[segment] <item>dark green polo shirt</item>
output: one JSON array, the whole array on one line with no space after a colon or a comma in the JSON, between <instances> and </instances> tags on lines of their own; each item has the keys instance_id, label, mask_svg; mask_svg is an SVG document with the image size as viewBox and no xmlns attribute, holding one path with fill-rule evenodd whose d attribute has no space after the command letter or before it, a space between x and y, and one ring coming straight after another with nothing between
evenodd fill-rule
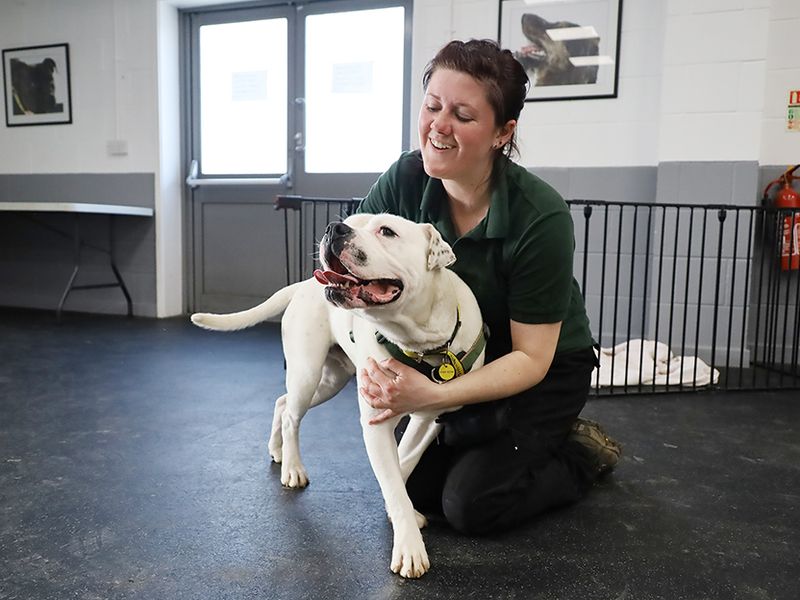
<instances>
[{"instance_id":1,"label":"dark green polo shirt","mask_svg":"<svg viewBox=\"0 0 800 600\"><path fill-rule=\"evenodd\" d=\"M580 289L573 276L574 235L572 218L565 202L554 189L519 165L508 161L494 183L488 214L473 230L459 238L454 230L442 181L426 175L419 151L405 153L375 183L359 207L359 212L396 214L416 222L431 222L455 251L457 261L450 268L468 284L477 298L484 320L490 328L490 338L487 347L487 362L511 351L510 320L531 324L563 321L556 353L568 352L589 347L593 342Z\"/></svg>"}]
</instances>

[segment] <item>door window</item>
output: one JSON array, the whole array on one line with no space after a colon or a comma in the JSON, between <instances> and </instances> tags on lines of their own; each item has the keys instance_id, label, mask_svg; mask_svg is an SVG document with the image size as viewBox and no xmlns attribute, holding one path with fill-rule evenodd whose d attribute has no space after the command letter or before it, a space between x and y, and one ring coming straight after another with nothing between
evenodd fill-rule
<instances>
[{"instance_id":1,"label":"door window","mask_svg":"<svg viewBox=\"0 0 800 600\"><path fill-rule=\"evenodd\" d=\"M273 175L286 173L287 167L287 148L288 24L285 18L205 25L199 28L200 128L201 151L200 156L201 173L208 175Z\"/></svg>"},{"instance_id":2,"label":"door window","mask_svg":"<svg viewBox=\"0 0 800 600\"><path fill-rule=\"evenodd\" d=\"M407 115L410 44L410 0L386 0L382 3L356 0L271 4L262 8L236 9L203 9L193 15L192 79L190 148L199 168L192 185L214 184L220 176L229 184L258 182L253 178L273 179L288 174L279 180L297 189L308 174L382 173L407 146L409 129Z\"/></svg>"},{"instance_id":3,"label":"door window","mask_svg":"<svg viewBox=\"0 0 800 600\"><path fill-rule=\"evenodd\" d=\"M403 123L404 29L405 12L402 6L378 9L333 13L306 16L305 27L305 170L310 173L381 172L397 158L402 148Z\"/></svg>"}]
</instances>

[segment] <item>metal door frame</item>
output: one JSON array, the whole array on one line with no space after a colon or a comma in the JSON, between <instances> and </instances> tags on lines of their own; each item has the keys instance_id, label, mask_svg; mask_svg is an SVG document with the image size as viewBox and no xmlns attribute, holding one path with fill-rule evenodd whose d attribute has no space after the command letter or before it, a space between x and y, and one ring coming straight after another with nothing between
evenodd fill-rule
<instances>
[{"instance_id":1,"label":"metal door frame","mask_svg":"<svg viewBox=\"0 0 800 600\"><path fill-rule=\"evenodd\" d=\"M305 174L303 149L295 149L295 133L301 133L305 139L305 126L302 103L304 97L305 41L305 15L377 9L398 6L405 8L402 150L409 149L411 126L410 111L411 44L413 0L277 0L208 6L181 10L181 104L183 111L182 155L186 182L183 201L187 207L184 225L186 290L185 297L188 312L196 311L198 278L197 269L202 268L200 218L195 209L195 187L200 186L266 187L275 189L275 194L292 193L313 194L316 187L340 194L348 185L358 187L362 195L378 173ZM200 148L200 111L196 103L199 99L199 60L198 45L199 27L203 25L273 18L286 17L288 22L287 115L287 173L282 176L262 175L203 176L198 168ZM271 204L273 194L267 192L263 202Z\"/></svg>"}]
</instances>

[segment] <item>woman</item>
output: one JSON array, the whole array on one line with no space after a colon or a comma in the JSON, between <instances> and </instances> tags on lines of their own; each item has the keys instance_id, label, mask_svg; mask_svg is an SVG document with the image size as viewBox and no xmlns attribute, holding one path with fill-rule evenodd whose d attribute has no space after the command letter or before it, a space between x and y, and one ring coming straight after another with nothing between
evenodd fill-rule
<instances>
[{"instance_id":1,"label":"woman","mask_svg":"<svg viewBox=\"0 0 800 600\"><path fill-rule=\"evenodd\" d=\"M419 151L405 153L375 184L360 206L360 212L388 212L435 225L459 258L452 268L474 291L490 332L484 367L440 386L398 360L372 361L359 373L360 391L372 407L384 410L373 422L423 408L465 407L440 418L444 425L441 443L431 444L406 484L417 511L443 514L453 527L465 533L482 533L509 528L545 510L578 500L602 473L614 468L621 449L594 423L576 419L585 404L596 359L581 293L572 273L574 244L571 214L557 191L509 159L515 148L516 125L528 90L528 76L511 54L492 41L449 42L431 61L423 74L424 100L419 117Z\"/></svg>"}]
</instances>

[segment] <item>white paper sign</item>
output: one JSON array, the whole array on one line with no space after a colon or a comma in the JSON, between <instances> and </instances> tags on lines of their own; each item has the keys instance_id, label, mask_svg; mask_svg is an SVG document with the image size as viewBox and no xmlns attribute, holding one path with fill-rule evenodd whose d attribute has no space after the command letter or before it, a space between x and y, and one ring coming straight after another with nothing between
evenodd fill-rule
<instances>
[{"instance_id":1,"label":"white paper sign","mask_svg":"<svg viewBox=\"0 0 800 600\"><path fill-rule=\"evenodd\" d=\"M332 89L332 93L356 93L367 94L372 92L373 86L373 62L359 62L357 63L342 63L333 65Z\"/></svg>"},{"instance_id":2,"label":"white paper sign","mask_svg":"<svg viewBox=\"0 0 800 600\"><path fill-rule=\"evenodd\" d=\"M246 101L265 101L267 98L267 71L252 71L250 72L236 72L232 74L231 97L233 102Z\"/></svg>"}]
</instances>

